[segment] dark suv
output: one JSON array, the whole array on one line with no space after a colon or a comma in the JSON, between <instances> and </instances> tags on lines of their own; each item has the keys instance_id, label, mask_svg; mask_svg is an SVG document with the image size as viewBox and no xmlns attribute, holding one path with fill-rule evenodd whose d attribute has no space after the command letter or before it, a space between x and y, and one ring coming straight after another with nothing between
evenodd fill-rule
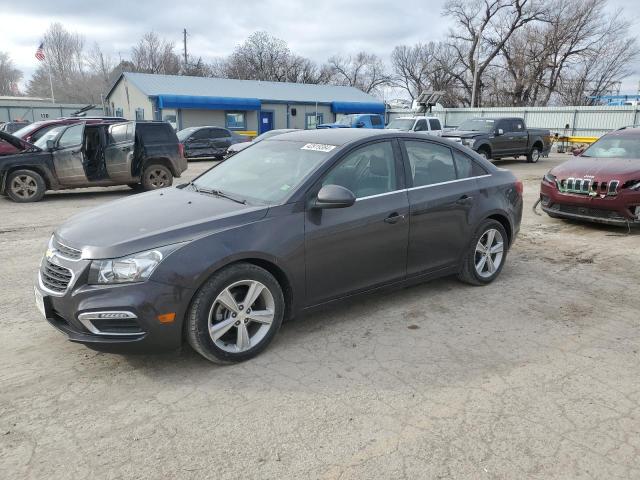
<instances>
[{"instance_id":1,"label":"dark suv","mask_svg":"<svg viewBox=\"0 0 640 480\"><path fill-rule=\"evenodd\" d=\"M150 190L170 186L174 177L180 177L187 166L182 147L170 125L165 122L132 122L87 124L83 122L69 125L60 125L50 130L34 144L25 143L26 148L19 153L0 157L0 192L17 202L33 202L42 199L46 190L57 190L82 187L123 185Z\"/></svg>"},{"instance_id":2,"label":"dark suv","mask_svg":"<svg viewBox=\"0 0 640 480\"><path fill-rule=\"evenodd\" d=\"M241 135L224 128L213 126L203 126L201 127L191 127L180 130L177 134L179 140L184 145L186 158L200 158L213 157L218 159L222 159L231 145L250 141L249 137Z\"/></svg>"}]
</instances>

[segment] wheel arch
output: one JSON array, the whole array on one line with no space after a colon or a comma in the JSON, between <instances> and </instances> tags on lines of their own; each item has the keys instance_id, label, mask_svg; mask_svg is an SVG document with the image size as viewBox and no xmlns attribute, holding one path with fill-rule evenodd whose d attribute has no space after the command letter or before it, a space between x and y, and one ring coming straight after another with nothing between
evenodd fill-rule
<instances>
[{"instance_id":1,"label":"wheel arch","mask_svg":"<svg viewBox=\"0 0 640 480\"><path fill-rule=\"evenodd\" d=\"M144 160L141 167L140 176L142 177L144 170L151 165L158 164L167 167L170 171L174 177L179 178L180 174L175 167L171 161L166 157L151 157Z\"/></svg>"},{"instance_id":2,"label":"wheel arch","mask_svg":"<svg viewBox=\"0 0 640 480\"><path fill-rule=\"evenodd\" d=\"M490 219L497 221L502 225L505 230L507 234L508 240L508 244L511 245L513 240L513 228L509 219L507 215L503 213L497 212L486 217L485 220Z\"/></svg>"},{"instance_id":3,"label":"wheel arch","mask_svg":"<svg viewBox=\"0 0 640 480\"><path fill-rule=\"evenodd\" d=\"M35 172L39 174L44 180L46 189L49 190L53 188L53 186L49 175L45 168L38 166L31 165L27 166L23 165L14 165L7 168L2 174L0 178L1 182L0 187L0 191L5 192L7 187L6 183L10 175L14 172L20 170L30 170Z\"/></svg>"},{"instance_id":4,"label":"wheel arch","mask_svg":"<svg viewBox=\"0 0 640 480\"><path fill-rule=\"evenodd\" d=\"M487 152L489 157L491 157L492 153L492 149L490 143L486 142L482 142L476 149L476 152L486 151Z\"/></svg>"}]
</instances>

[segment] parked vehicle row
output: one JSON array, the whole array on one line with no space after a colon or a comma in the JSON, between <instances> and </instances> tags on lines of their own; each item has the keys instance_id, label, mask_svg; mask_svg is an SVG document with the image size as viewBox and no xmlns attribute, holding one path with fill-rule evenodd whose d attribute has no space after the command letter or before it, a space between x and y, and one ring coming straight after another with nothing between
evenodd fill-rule
<instances>
[{"instance_id":1,"label":"parked vehicle row","mask_svg":"<svg viewBox=\"0 0 640 480\"><path fill-rule=\"evenodd\" d=\"M376 114L349 114L347 115L343 115L340 119L333 123L319 124L316 129L339 128L356 128L379 129L384 129L384 119L382 115Z\"/></svg>"},{"instance_id":2,"label":"parked vehicle row","mask_svg":"<svg viewBox=\"0 0 640 480\"><path fill-rule=\"evenodd\" d=\"M519 229L522 212L522 184L509 171L498 168L470 150L446 140L421 134L360 129L324 129L277 134L242 150L190 182L175 188L128 197L77 215L55 230L41 264L35 288L36 304L47 320L71 339L100 351L168 350L178 348L184 340L207 359L217 362L237 362L253 357L266 348L284 320L330 302L363 293L455 274L464 282L483 286L498 278Z\"/></svg>"},{"instance_id":3,"label":"parked vehicle row","mask_svg":"<svg viewBox=\"0 0 640 480\"><path fill-rule=\"evenodd\" d=\"M149 190L170 186L174 177L180 177L187 166L182 147L170 125L164 122L124 122L118 123L106 122L73 122L52 127L33 144L4 135L3 139L19 152L0 156L0 193L17 202L33 202L42 199L46 191L93 186L128 185L134 188Z\"/></svg>"}]
</instances>

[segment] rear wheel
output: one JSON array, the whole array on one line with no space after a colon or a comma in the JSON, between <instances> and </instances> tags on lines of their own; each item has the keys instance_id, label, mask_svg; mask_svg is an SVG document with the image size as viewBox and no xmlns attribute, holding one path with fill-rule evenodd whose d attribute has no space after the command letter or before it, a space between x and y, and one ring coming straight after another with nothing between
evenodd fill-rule
<instances>
[{"instance_id":1,"label":"rear wheel","mask_svg":"<svg viewBox=\"0 0 640 480\"><path fill-rule=\"evenodd\" d=\"M284 314L284 297L279 282L267 271L253 264L241 263L226 268L213 275L199 290L190 308L187 318L187 339L192 348L212 362L221 363L239 362L252 358L265 349L279 330Z\"/></svg>"},{"instance_id":2,"label":"rear wheel","mask_svg":"<svg viewBox=\"0 0 640 480\"><path fill-rule=\"evenodd\" d=\"M173 176L170 170L165 165L153 164L145 168L142 178L142 185L145 191L160 189L171 186L173 181Z\"/></svg>"},{"instance_id":3,"label":"rear wheel","mask_svg":"<svg viewBox=\"0 0 640 480\"><path fill-rule=\"evenodd\" d=\"M534 146L530 151L527 156L527 162L530 163L537 163L539 160L541 156L541 151L539 147L538 146Z\"/></svg>"},{"instance_id":4,"label":"rear wheel","mask_svg":"<svg viewBox=\"0 0 640 480\"><path fill-rule=\"evenodd\" d=\"M472 240L471 245L464 259L463 267L459 275L459 279L467 283L474 285L485 285L492 282L500 273L506 260L507 250L507 242L508 238L505 230L501 223L495 220L489 219L481 224Z\"/></svg>"},{"instance_id":5,"label":"rear wheel","mask_svg":"<svg viewBox=\"0 0 640 480\"><path fill-rule=\"evenodd\" d=\"M491 159L491 155L488 149L484 148L483 148L478 151L478 154L485 158L485 159L490 161Z\"/></svg>"},{"instance_id":6,"label":"rear wheel","mask_svg":"<svg viewBox=\"0 0 640 480\"><path fill-rule=\"evenodd\" d=\"M5 187L6 194L14 201L20 203L35 202L41 200L45 193L46 189L46 185L42 176L38 173L34 171L25 169L15 171L8 175Z\"/></svg>"}]
</instances>

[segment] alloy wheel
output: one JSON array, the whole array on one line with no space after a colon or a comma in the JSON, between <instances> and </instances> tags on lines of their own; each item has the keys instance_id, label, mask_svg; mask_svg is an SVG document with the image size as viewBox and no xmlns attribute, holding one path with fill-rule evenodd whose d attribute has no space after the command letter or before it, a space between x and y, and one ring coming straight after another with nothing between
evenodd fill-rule
<instances>
[{"instance_id":1,"label":"alloy wheel","mask_svg":"<svg viewBox=\"0 0 640 480\"><path fill-rule=\"evenodd\" d=\"M275 301L271 292L263 283L253 280L242 280L225 287L214 301L209 312L208 327L210 337L217 347L229 353L237 353L246 351L256 346L265 338L274 320L275 310Z\"/></svg>"},{"instance_id":2,"label":"alloy wheel","mask_svg":"<svg viewBox=\"0 0 640 480\"><path fill-rule=\"evenodd\" d=\"M476 272L481 278L488 278L494 275L499 268L502 262L504 251L504 241L501 233L495 229L489 229L479 239L475 249L475 257L474 261Z\"/></svg>"},{"instance_id":3,"label":"alloy wheel","mask_svg":"<svg viewBox=\"0 0 640 480\"><path fill-rule=\"evenodd\" d=\"M154 169L149 172L148 176L149 182L154 188L160 188L168 186L168 176L166 172L162 169Z\"/></svg>"},{"instance_id":4,"label":"alloy wheel","mask_svg":"<svg viewBox=\"0 0 640 480\"><path fill-rule=\"evenodd\" d=\"M10 187L13 194L22 199L29 199L33 197L37 194L38 188L37 182L33 177L29 175L23 174L15 177L11 182L11 186Z\"/></svg>"}]
</instances>

